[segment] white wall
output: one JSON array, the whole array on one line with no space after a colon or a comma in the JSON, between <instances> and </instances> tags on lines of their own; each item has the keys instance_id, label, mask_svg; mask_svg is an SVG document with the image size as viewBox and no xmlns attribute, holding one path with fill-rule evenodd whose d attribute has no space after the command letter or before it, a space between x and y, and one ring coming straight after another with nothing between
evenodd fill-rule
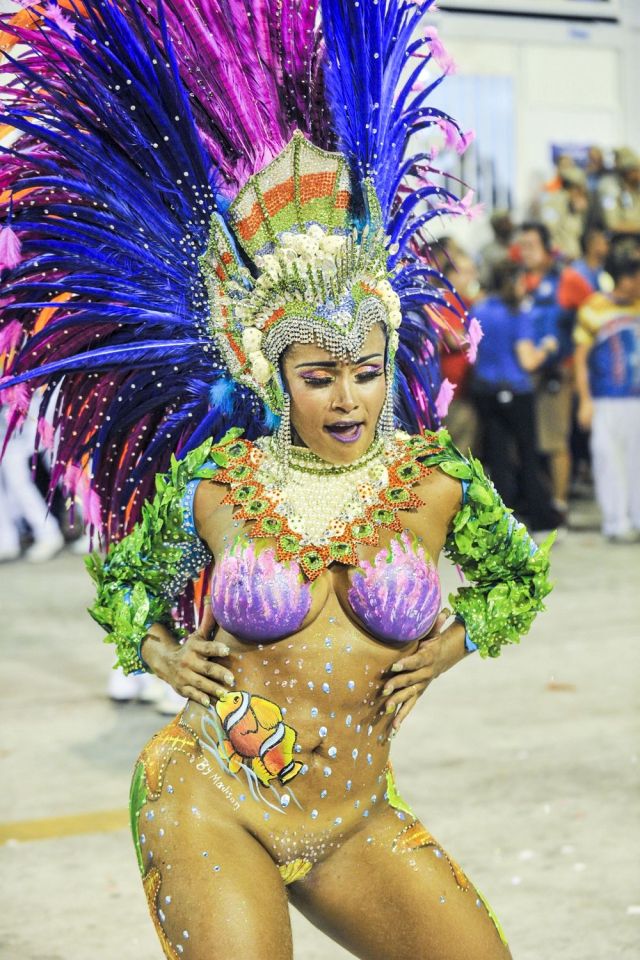
<instances>
[{"instance_id":1,"label":"white wall","mask_svg":"<svg viewBox=\"0 0 640 960\"><path fill-rule=\"evenodd\" d=\"M640 85L640 0L622 0L622 23L602 24L446 12L439 14L436 22L447 47L456 59L460 73L479 76L506 75L513 79L515 92L515 143L516 169L515 200L517 212L522 213L536 182L551 174L550 147L552 143L592 143L611 148L627 144L640 151L640 115L637 102ZM458 117L463 126L466 118Z\"/></svg>"}]
</instances>

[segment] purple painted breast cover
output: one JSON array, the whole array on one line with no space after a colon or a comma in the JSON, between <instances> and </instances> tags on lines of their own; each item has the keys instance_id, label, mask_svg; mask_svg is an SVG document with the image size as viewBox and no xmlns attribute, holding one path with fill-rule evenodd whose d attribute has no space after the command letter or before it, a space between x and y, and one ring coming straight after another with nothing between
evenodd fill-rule
<instances>
[{"instance_id":1,"label":"purple painted breast cover","mask_svg":"<svg viewBox=\"0 0 640 960\"><path fill-rule=\"evenodd\" d=\"M405 532L391 542L389 549L384 549L377 554L373 564L367 561L362 562L358 571L353 575L348 597L352 609L373 635L385 642L395 644L404 644L424 636L432 626L440 609L441 599L441 588L437 570L423 548Z\"/></svg>"},{"instance_id":2,"label":"purple painted breast cover","mask_svg":"<svg viewBox=\"0 0 640 960\"><path fill-rule=\"evenodd\" d=\"M214 569L211 591L212 610L217 622L231 634L246 642L259 642L279 639L299 630L311 606L311 585L303 579L299 565L295 562L284 564L277 561L272 547L257 552L254 543L240 544L227 551Z\"/></svg>"}]
</instances>

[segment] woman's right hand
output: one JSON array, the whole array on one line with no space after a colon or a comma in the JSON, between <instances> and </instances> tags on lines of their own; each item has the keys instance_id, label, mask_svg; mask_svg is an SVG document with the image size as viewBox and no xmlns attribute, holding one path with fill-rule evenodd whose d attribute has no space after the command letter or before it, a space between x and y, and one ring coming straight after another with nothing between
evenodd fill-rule
<instances>
[{"instance_id":1,"label":"woman's right hand","mask_svg":"<svg viewBox=\"0 0 640 960\"><path fill-rule=\"evenodd\" d=\"M210 605L207 601L202 620L196 630L180 645L165 627L156 623L151 626L141 648L142 657L154 674L170 684L178 694L208 707L212 699L224 696L235 683L233 675L226 666L216 661L229 655L229 647L222 642L209 639L216 625Z\"/></svg>"}]
</instances>

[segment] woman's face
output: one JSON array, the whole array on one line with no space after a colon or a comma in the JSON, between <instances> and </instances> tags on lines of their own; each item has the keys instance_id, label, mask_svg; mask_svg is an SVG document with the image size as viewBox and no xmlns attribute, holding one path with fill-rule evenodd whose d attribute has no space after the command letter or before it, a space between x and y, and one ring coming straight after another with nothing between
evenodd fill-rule
<instances>
[{"instance_id":1,"label":"woman's face","mask_svg":"<svg viewBox=\"0 0 640 960\"><path fill-rule=\"evenodd\" d=\"M353 462L365 453L373 441L377 424L384 404L386 387L385 372L385 334L378 323L372 329L364 342L360 355L355 362L340 361L320 347L312 344L294 344L286 351L283 361L283 371L291 403L291 422L297 438L313 452L326 461L341 464Z\"/></svg>"}]
</instances>

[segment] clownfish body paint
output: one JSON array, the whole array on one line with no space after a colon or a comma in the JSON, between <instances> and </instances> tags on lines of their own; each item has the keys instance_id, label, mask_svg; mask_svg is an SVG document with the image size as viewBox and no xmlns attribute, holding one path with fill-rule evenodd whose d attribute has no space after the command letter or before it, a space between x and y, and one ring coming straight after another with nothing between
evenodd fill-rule
<instances>
[{"instance_id":1,"label":"clownfish body paint","mask_svg":"<svg viewBox=\"0 0 640 960\"><path fill-rule=\"evenodd\" d=\"M237 772L243 764L248 764L262 783L268 787L271 780L277 779L283 784L294 778L303 764L293 760L293 751L297 736L296 731L285 723L280 707L271 701L242 691L234 691L223 696L215 703L215 710L221 721L226 736L223 744L231 773Z\"/></svg>"}]
</instances>

